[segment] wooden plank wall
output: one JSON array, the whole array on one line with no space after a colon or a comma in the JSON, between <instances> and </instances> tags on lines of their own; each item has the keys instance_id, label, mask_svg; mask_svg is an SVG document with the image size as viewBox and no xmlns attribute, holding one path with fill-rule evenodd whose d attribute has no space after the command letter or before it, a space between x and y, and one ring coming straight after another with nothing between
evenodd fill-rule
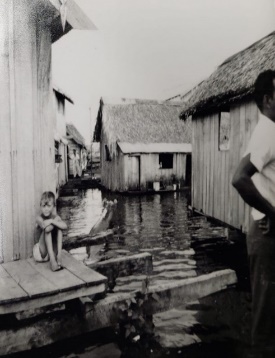
<instances>
[{"instance_id":1,"label":"wooden plank wall","mask_svg":"<svg viewBox=\"0 0 275 358\"><path fill-rule=\"evenodd\" d=\"M239 105L232 106L230 110L231 127L230 138L230 148L226 151L219 151L219 117L218 113L199 118L193 119L192 160L192 206L205 214L216 218L237 228L247 231L250 217L250 208L245 204L231 184L232 178L236 168L247 146L252 131L258 120L258 110L256 106L253 102L247 102Z\"/></svg>"},{"instance_id":2,"label":"wooden plank wall","mask_svg":"<svg viewBox=\"0 0 275 358\"><path fill-rule=\"evenodd\" d=\"M140 178L139 178L141 170L140 169L141 164L140 162L141 156L126 156L128 159L127 168L128 186L128 190L140 190Z\"/></svg>"},{"instance_id":3,"label":"wooden plank wall","mask_svg":"<svg viewBox=\"0 0 275 358\"><path fill-rule=\"evenodd\" d=\"M133 176L133 169L137 174L136 162L136 156L124 155L119 151L115 161L107 162L102 160L102 180L103 185L112 190L126 191L131 190L137 190L138 179ZM186 170L186 154L174 154L173 163L173 169L159 169L159 154L140 154L140 190L147 190L147 182L159 181L161 177L165 182L171 181L171 175L175 174L178 179L185 180ZM101 158L104 158L105 153L102 149Z\"/></svg>"},{"instance_id":4,"label":"wooden plank wall","mask_svg":"<svg viewBox=\"0 0 275 358\"><path fill-rule=\"evenodd\" d=\"M65 107L65 98L59 95L54 91L55 111L55 129L58 134L58 135L66 137L66 130ZM63 144L65 143L60 142L59 145L59 153L62 157L62 163L56 164L58 167L58 182L56 186L56 187L61 186L62 186L66 183L68 179L67 166L67 146Z\"/></svg>"},{"instance_id":5,"label":"wooden plank wall","mask_svg":"<svg viewBox=\"0 0 275 358\"><path fill-rule=\"evenodd\" d=\"M33 10L32 6L26 11L27 2L21 1L13 6L13 11L14 21L13 25L14 33L13 39L10 39L10 47L13 47L14 61L14 67L9 69L15 73L14 80L14 102L15 106L11 133L14 145L13 150L14 154L13 159L12 177L13 183L14 222L18 231L14 235L13 239L14 243L14 259L25 257L31 252L34 241L27 238L34 238L35 214L35 208L33 204L35 202L34 181L34 172L33 149L35 140L34 135L34 113L37 109L35 101L36 99L35 89L33 81L33 67L36 66L36 55L35 51L36 45L36 25L34 21L30 21L30 17Z\"/></svg>"},{"instance_id":6,"label":"wooden plank wall","mask_svg":"<svg viewBox=\"0 0 275 358\"><path fill-rule=\"evenodd\" d=\"M1 232L0 259L6 262L30 256L34 242L35 224L35 217L39 211L39 204L42 191L54 189L54 152L53 129L54 119L51 83L51 37L50 30L33 15L37 12L36 3L25 0L5 0L0 2L1 24L1 34L5 34L0 46L0 55L1 89L5 95L1 103L0 113L1 121L1 178L0 182L5 184L5 199L1 202L0 218Z\"/></svg>"},{"instance_id":7,"label":"wooden plank wall","mask_svg":"<svg viewBox=\"0 0 275 358\"><path fill-rule=\"evenodd\" d=\"M100 147L101 163L101 181L103 186L113 191L120 191L137 190L137 184L138 180L131 174L134 169L137 173L136 162L136 156L132 156L127 154L125 155L116 147L116 143L109 143L108 136L102 128ZM152 182L158 180L162 177L165 181L171 181L171 175L175 174L178 179L185 180L186 174L186 154L180 153L175 153L173 157L173 169L159 169L159 154L152 153L154 154L140 154L140 173L141 177L140 182L140 190L146 190L148 181ZM111 161L106 161L105 148L106 143L108 145L112 159Z\"/></svg>"},{"instance_id":8,"label":"wooden plank wall","mask_svg":"<svg viewBox=\"0 0 275 358\"><path fill-rule=\"evenodd\" d=\"M141 168L140 171L141 177L140 184L141 190L147 190L147 182L159 181L161 179L167 183L171 181L172 174L176 175L177 179L181 180L185 180L186 174L186 154L178 153L173 154L173 169L163 169L159 168L159 154L154 153L150 154L140 154L140 164ZM125 170L126 184L127 190L135 187L136 181L132 179L131 170L131 163L134 157L129 156L125 154Z\"/></svg>"},{"instance_id":9,"label":"wooden plank wall","mask_svg":"<svg viewBox=\"0 0 275 358\"><path fill-rule=\"evenodd\" d=\"M0 99L0 131L1 135L0 146L0 225L0 261L4 261L4 251L5 253L5 257L10 260L13 258L13 230L12 213L13 209L12 194L11 169L11 138L10 134L11 128L10 118L11 114L11 109L9 105L6 105L11 102L10 93L10 81L9 64L10 60L9 53L9 18L4 14L7 14L13 10L8 8L13 4L10 0L2 0L0 3L0 31L1 35L0 48L0 75L1 79L0 84L0 90L1 94ZM11 240L8 246L7 244L7 240Z\"/></svg>"},{"instance_id":10,"label":"wooden plank wall","mask_svg":"<svg viewBox=\"0 0 275 358\"><path fill-rule=\"evenodd\" d=\"M124 161L124 157L120 150L118 150L116 143L110 143L107 136L102 129L100 148L101 168L101 182L104 187L113 191L124 191L125 186ZM111 157L112 161L106 161L105 146L106 144L110 150Z\"/></svg>"},{"instance_id":11,"label":"wooden plank wall","mask_svg":"<svg viewBox=\"0 0 275 358\"><path fill-rule=\"evenodd\" d=\"M34 85L34 92L37 93L37 115L35 113L34 122L37 117L39 127L33 132L34 140L34 144L38 154L34 169L35 177L35 210L36 216L39 211L41 194L45 191L51 191L55 193L56 186L55 179L55 162L54 158L55 154L54 142L55 120L54 102L52 86L52 82L51 59L52 55L51 50L51 33L44 23L39 19L36 24L36 51L37 81L36 85ZM29 249L30 251L32 248L32 242Z\"/></svg>"},{"instance_id":12,"label":"wooden plank wall","mask_svg":"<svg viewBox=\"0 0 275 358\"><path fill-rule=\"evenodd\" d=\"M177 179L181 179L184 180L186 175L186 154L181 153L177 153L173 154L173 169L163 169L159 167L159 154L154 153L150 154L141 154L141 187L146 188L148 181L152 182L153 181L159 181L161 177L163 180L167 182L171 181L172 174L176 175Z\"/></svg>"}]
</instances>

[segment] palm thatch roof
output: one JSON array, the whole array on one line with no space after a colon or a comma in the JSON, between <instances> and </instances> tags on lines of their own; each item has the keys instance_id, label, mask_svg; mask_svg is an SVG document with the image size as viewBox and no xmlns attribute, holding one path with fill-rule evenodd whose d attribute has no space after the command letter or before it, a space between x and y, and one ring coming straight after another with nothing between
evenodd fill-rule
<instances>
[{"instance_id":1,"label":"palm thatch roof","mask_svg":"<svg viewBox=\"0 0 275 358\"><path fill-rule=\"evenodd\" d=\"M72 139L78 144L81 146L85 147L85 142L83 137L76 128L73 124L66 124L66 129L68 137L68 138Z\"/></svg>"},{"instance_id":2,"label":"palm thatch roof","mask_svg":"<svg viewBox=\"0 0 275 358\"><path fill-rule=\"evenodd\" d=\"M130 99L111 100L105 99L101 99L97 119L94 136L94 141L101 141L102 128L110 143L124 142L129 143L142 143L146 144L153 143L191 143L191 121L180 121L179 116L185 104L174 102L173 103L157 101Z\"/></svg>"},{"instance_id":3,"label":"palm thatch roof","mask_svg":"<svg viewBox=\"0 0 275 358\"><path fill-rule=\"evenodd\" d=\"M202 112L220 108L237 101L251 97L253 90L253 86L258 74L265 70L271 69L275 70L274 50L275 46L275 32L272 33L224 61L211 76L199 85L187 103L185 108L181 114L181 118L185 118L190 115L194 115Z\"/></svg>"},{"instance_id":4,"label":"palm thatch roof","mask_svg":"<svg viewBox=\"0 0 275 358\"><path fill-rule=\"evenodd\" d=\"M201 81L194 87L193 87L186 92L182 93L179 94L169 98L165 101L171 102L178 101L183 102L187 104L189 100L197 89L198 89L198 87L202 85L203 81Z\"/></svg>"}]
</instances>

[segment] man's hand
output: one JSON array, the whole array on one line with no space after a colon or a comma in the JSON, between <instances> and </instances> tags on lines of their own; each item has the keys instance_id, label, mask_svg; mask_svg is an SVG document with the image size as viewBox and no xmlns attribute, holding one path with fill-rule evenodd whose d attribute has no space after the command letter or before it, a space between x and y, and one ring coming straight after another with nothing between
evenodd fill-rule
<instances>
[{"instance_id":1,"label":"man's hand","mask_svg":"<svg viewBox=\"0 0 275 358\"><path fill-rule=\"evenodd\" d=\"M264 235L268 235L270 233L275 231L275 220L271 220L270 218L266 217L262 218L264 219L259 220L258 225Z\"/></svg>"}]
</instances>

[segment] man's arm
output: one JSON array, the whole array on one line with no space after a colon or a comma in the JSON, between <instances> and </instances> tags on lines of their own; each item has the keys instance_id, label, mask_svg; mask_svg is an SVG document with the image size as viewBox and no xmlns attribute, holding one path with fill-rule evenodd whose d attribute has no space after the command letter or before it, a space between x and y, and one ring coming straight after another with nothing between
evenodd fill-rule
<instances>
[{"instance_id":1,"label":"man's arm","mask_svg":"<svg viewBox=\"0 0 275 358\"><path fill-rule=\"evenodd\" d=\"M232 184L238 192L242 198L249 206L253 207L263 213L270 218L275 218L275 209L260 193L255 186L251 178L258 171L256 167L251 163L250 158L250 154L247 154L241 161L233 177Z\"/></svg>"}]
</instances>

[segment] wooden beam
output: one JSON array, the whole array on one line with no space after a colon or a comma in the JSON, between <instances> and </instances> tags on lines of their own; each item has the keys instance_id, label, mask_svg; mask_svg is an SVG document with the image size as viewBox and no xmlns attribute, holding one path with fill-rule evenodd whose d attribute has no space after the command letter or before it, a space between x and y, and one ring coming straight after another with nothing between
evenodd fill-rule
<instances>
[{"instance_id":1,"label":"wooden beam","mask_svg":"<svg viewBox=\"0 0 275 358\"><path fill-rule=\"evenodd\" d=\"M90 246L104 244L112 239L114 235L114 231L112 230L107 230L107 231L94 236L93 236L89 234L84 234L71 237L68 237L64 238L63 243L63 248L67 250L69 250L75 248L86 246Z\"/></svg>"},{"instance_id":2,"label":"wooden beam","mask_svg":"<svg viewBox=\"0 0 275 358\"><path fill-rule=\"evenodd\" d=\"M72 291L62 292L51 296L41 297L36 298L23 301L16 303L6 304L0 306L0 314L9 314L43 307L59 303L61 303L77 298L85 296L93 295L105 292L107 286L103 283L96 286L89 286L91 287L84 286Z\"/></svg>"},{"instance_id":3,"label":"wooden beam","mask_svg":"<svg viewBox=\"0 0 275 358\"><path fill-rule=\"evenodd\" d=\"M108 281L108 286L112 287L115 285L117 277L128 276L132 275L136 273L151 274L153 270L152 255L148 253L142 253L133 255L111 259L99 262L93 263L86 262L87 266L97 271L101 274L107 277Z\"/></svg>"}]
</instances>

